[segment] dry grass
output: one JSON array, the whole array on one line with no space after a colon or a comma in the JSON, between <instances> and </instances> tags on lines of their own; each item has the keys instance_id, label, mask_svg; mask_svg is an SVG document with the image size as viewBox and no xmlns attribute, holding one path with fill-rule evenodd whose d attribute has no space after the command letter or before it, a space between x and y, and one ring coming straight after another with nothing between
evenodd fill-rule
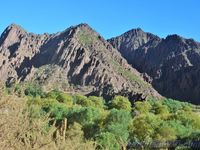
<instances>
[{"instance_id":1,"label":"dry grass","mask_svg":"<svg viewBox=\"0 0 200 150\"><path fill-rule=\"evenodd\" d=\"M70 150L86 150L84 149L91 150L96 148L95 144L91 141L85 141L83 137L81 131L81 127L80 129L76 126L66 129L66 123L64 127L61 125L56 127L55 125L49 126L49 119L48 115L41 115L39 106L36 105L28 107L26 104L26 98L20 98L13 95L6 95L2 86L0 86L0 144L0 149L5 150Z\"/></svg>"}]
</instances>

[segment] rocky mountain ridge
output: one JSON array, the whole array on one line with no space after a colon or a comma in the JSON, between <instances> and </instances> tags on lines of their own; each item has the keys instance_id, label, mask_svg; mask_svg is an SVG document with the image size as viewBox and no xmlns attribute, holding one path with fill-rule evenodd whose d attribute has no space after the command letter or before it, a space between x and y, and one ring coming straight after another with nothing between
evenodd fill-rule
<instances>
[{"instance_id":1,"label":"rocky mountain ridge","mask_svg":"<svg viewBox=\"0 0 200 150\"><path fill-rule=\"evenodd\" d=\"M158 92L163 95L167 97L181 100L191 102L196 104L200 104L200 77L199 79L200 71L200 66L199 68L200 60L200 43L195 41L192 39L186 39L176 34L167 36L166 38L161 38L157 36L150 33L145 32L140 29L133 29L117 37L107 40L112 44L114 48L118 49L121 54L128 62L130 64L140 72L146 74L150 77L149 81Z\"/></svg>"},{"instance_id":2,"label":"rocky mountain ridge","mask_svg":"<svg viewBox=\"0 0 200 150\"><path fill-rule=\"evenodd\" d=\"M68 28L65 31L54 34L41 34L43 35L29 33L19 26L15 24L12 24L3 32L0 38L0 79L9 85L14 83L27 82L36 82L47 89L54 88L61 88L65 90L72 90L76 89L83 92L86 94L93 94L108 97L118 94L127 96L134 101L135 100L142 100L149 96L161 97L149 84L144 81L139 72L132 68L116 49L113 48L111 44L102 38L99 34L86 24L82 24Z\"/></svg>"}]
</instances>

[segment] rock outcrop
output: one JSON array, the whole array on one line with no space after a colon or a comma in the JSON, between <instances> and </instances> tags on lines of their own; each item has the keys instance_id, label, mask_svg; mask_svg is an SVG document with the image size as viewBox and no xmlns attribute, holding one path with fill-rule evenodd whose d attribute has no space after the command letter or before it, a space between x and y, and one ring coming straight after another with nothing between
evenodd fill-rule
<instances>
[{"instance_id":1,"label":"rock outcrop","mask_svg":"<svg viewBox=\"0 0 200 150\"><path fill-rule=\"evenodd\" d=\"M167 97L181 100L191 102L196 104L200 104L200 77L199 79L200 71L200 44L192 39L186 39L177 35L170 35L163 39L157 36L150 33L145 32L140 29L133 29L117 37L108 40L113 46L118 49L121 54L128 62L130 64L140 72L146 74L151 77L146 77L146 78L160 94Z\"/></svg>"},{"instance_id":2,"label":"rock outcrop","mask_svg":"<svg viewBox=\"0 0 200 150\"><path fill-rule=\"evenodd\" d=\"M74 90L77 91L81 91L88 95L91 94L100 95L108 98L116 94L121 94L127 96L134 101L135 100L143 100L149 96L161 97L148 83L143 80L142 75L130 66L129 66L127 62L120 54L117 50L113 48L111 44L105 40L96 32L86 24L81 24L77 26L73 26L65 30L65 31L54 34L43 34L41 35L29 33L19 26L14 24L12 24L4 31L0 38L0 79L8 84L8 85L17 82L36 82L43 86L45 89L60 88L70 91Z\"/></svg>"}]
</instances>

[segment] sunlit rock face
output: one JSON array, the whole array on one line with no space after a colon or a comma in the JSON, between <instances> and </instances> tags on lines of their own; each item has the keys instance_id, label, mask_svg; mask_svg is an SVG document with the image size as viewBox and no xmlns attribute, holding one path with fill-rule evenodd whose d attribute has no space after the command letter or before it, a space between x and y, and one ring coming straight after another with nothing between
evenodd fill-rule
<instances>
[{"instance_id":1,"label":"sunlit rock face","mask_svg":"<svg viewBox=\"0 0 200 150\"><path fill-rule=\"evenodd\" d=\"M144 80L141 74L130 66L117 50L113 48L111 44L105 40L95 31L86 24L81 24L77 26L73 26L65 30L65 31L54 34L44 34L40 35L26 32L21 26L12 24L3 32L0 38L0 78L9 85L14 83L25 82L36 82L48 89L53 88L60 88L72 92L77 91L82 92L85 94L93 94L106 97L110 97L116 94L119 94L127 96L132 100L144 100L149 96L161 97L151 86L151 85Z\"/></svg>"}]
</instances>

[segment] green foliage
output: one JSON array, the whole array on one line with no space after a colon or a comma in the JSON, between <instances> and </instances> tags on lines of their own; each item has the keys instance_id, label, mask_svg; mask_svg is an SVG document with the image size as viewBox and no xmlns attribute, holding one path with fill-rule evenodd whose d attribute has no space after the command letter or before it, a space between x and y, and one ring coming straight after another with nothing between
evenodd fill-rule
<instances>
[{"instance_id":1,"label":"green foliage","mask_svg":"<svg viewBox=\"0 0 200 150\"><path fill-rule=\"evenodd\" d=\"M184 103L169 99L157 100L152 98L142 102L141 101L135 102L134 106L132 106L129 100L122 96L115 96L109 103L105 103L105 100L101 97L94 96L72 95L56 90L51 91L46 94L40 87L33 85L29 85L25 91L27 104L25 108L23 108L23 117L28 118L28 125L31 126L27 129L29 141L33 141L36 142L36 139L42 137L46 134L45 138L51 141L52 140L59 145L59 149L64 149L69 147L69 142L65 145L62 143L69 141L74 145L81 143L75 149L80 149L84 145L87 150L87 144L92 145L94 139L98 146L97 149L122 149L126 147L129 141L137 142L141 143L146 148L145 146L154 141L165 141L163 142L178 140L188 141L199 140L200 126L200 116L198 111L196 111L197 107L188 103ZM15 85L15 92L23 92L23 88L19 85ZM34 121L38 120L46 120L41 126ZM60 138L62 142L59 141Z\"/></svg>"},{"instance_id":2,"label":"green foliage","mask_svg":"<svg viewBox=\"0 0 200 150\"><path fill-rule=\"evenodd\" d=\"M151 103L151 108L150 112L154 113L155 115L159 116L163 119L168 119L170 116L169 110L167 106L162 104L162 102L160 101L155 101L152 103L151 101L150 105Z\"/></svg>"},{"instance_id":3,"label":"green foliage","mask_svg":"<svg viewBox=\"0 0 200 150\"><path fill-rule=\"evenodd\" d=\"M41 97L45 97L46 95L46 94L42 89L40 86L34 85L28 85L24 92L25 94L25 95L33 97L37 97L37 96Z\"/></svg>"},{"instance_id":4,"label":"green foliage","mask_svg":"<svg viewBox=\"0 0 200 150\"><path fill-rule=\"evenodd\" d=\"M125 110L123 110L111 109L109 114L106 119L106 124L115 123L123 123L124 125L128 125L131 119L131 117L130 112L129 112Z\"/></svg>"},{"instance_id":5,"label":"green foliage","mask_svg":"<svg viewBox=\"0 0 200 150\"><path fill-rule=\"evenodd\" d=\"M175 120L177 120L181 121L181 123L185 126L189 128L193 128L198 129L200 130L200 118L199 114L194 113L186 111L187 112L181 111L178 112L173 116Z\"/></svg>"},{"instance_id":6,"label":"green foliage","mask_svg":"<svg viewBox=\"0 0 200 150\"><path fill-rule=\"evenodd\" d=\"M151 106L147 101L143 102L142 102L139 101L135 103L135 110L142 114L144 113L145 115L145 113L149 113L150 109L151 111Z\"/></svg>"},{"instance_id":7,"label":"green foliage","mask_svg":"<svg viewBox=\"0 0 200 150\"><path fill-rule=\"evenodd\" d=\"M93 96L89 96L88 99L89 101L93 102L92 106L98 108L103 108L101 109L105 108L105 100L101 97Z\"/></svg>"},{"instance_id":8,"label":"green foliage","mask_svg":"<svg viewBox=\"0 0 200 150\"><path fill-rule=\"evenodd\" d=\"M50 116L56 119L57 120L61 120L67 116L69 112L68 108L65 106L61 104L57 104L59 103L53 105L49 108L44 106L43 109L47 111L47 109L49 113L50 111Z\"/></svg>"},{"instance_id":9,"label":"green foliage","mask_svg":"<svg viewBox=\"0 0 200 150\"><path fill-rule=\"evenodd\" d=\"M70 95L64 93L60 93L56 98L56 100L59 100L57 101L65 104L69 107L72 107L73 103L73 97Z\"/></svg>"},{"instance_id":10,"label":"green foliage","mask_svg":"<svg viewBox=\"0 0 200 150\"><path fill-rule=\"evenodd\" d=\"M74 97L76 104L80 105L84 107L89 107L93 105L93 102L89 100L88 99L86 96L80 95L75 95Z\"/></svg>"},{"instance_id":11,"label":"green foliage","mask_svg":"<svg viewBox=\"0 0 200 150\"><path fill-rule=\"evenodd\" d=\"M122 96L115 96L111 102L111 107L114 108L119 109L123 109L129 111L133 110L132 109L130 101L126 98Z\"/></svg>"},{"instance_id":12,"label":"green foliage","mask_svg":"<svg viewBox=\"0 0 200 150\"><path fill-rule=\"evenodd\" d=\"M157 129L154 136L155 136L155 139L159 141L171 141L176 140L177 136L175 129L170 126L166 122L162 122Z\"/></svg>"},{"instance_id":13,"label":"green foliage","mask_svg":"<svg viewBox=\"0 0 200 150\"><path fill-rule=\"evenodd\" d=\"M47 93L47 97L50 98L56 99L59 95L61 92L58 90L55 89Z\"/></svg>"},{"instance_id":14,"label":"green foliage","mask_svg":"<svg viewBox=\"0 0 200 150\"><path fill-rule=\"evenodd\" d=\"M114 67L119 74L120 74L125 78L130 81L136 82L139 83L144 86L148 86L145 82L141 80L138 76L132 73L132 71L128 70L130 69L124 68L121 64L120 66L119 62L116 61L112 59L111 61L110 59L110 62L113 66L114 64Z\"/></svg>"},{"instance_id":15,"label":"green foliage","mask_svg":"<svg viewBox=\"0 0 200 150\"><path fill-rule=\"evenodd\" d=\"M124 110L122 110L112 109L107 117L105 121L105 127L104 131L109 132L115 135L119 141L124 142L122 143L126 143L128 140L129 133L128 128L129 124L131 120L131 116L129 112Z\"/></svg>"},{"instance_id":16,"label":"green foliage","mask_svg":"<svg viewBox=\"0 0 200 150\"><path fill-rule=\"evenodd\" d=\"M162 120L158 118L158 117L153 114L144 114L146 115L141 115L134 118L130 127L130 136L132 140L137 139L141 142L145 142L144 141L148 143L148 142L152 142L156 129L157 129L162 121Z\"/></svg>"},{"instance_id":17,"label":"green foliage","mask_svg":"<svg viewBox=\"0 0 200 150\"><path fill-rule=\"evenodd\" d=\"M115 135L109 132L103 132L99 134L96 138L96 140L99 145L99 147L97 148L101 149L105 150L103 149L116 150L120 150L120 146L118 142L118 140L117 140Z\"/></svg>"},{"instance_id":18,"label":"green foliage","mask_svg":"<svg viewBox=\"0 0 200 150\"><path fill-rule=\"evenodd\" d=\"M191 128L189 128L183 125L181 121L177 120L169 120L164 123L167 124L167 126L169 126L172 130L173 128L178 139L180 139L190 136L191 132L192 134L193 129Z\"/></svg>"},{"instance_id":19,"label":"green foliage","mask_svg":"<svg viewBox=\"0 0 200 150\"><path fill-rule=\"evenodd\" d=\"M18 96L22 96L23 92L23 91L20 85L18 84L16 84L15 87L14 92L18 94Z\"/></svg>"},{"instance_id":20,"label":"green foliage","mask_svg":"<svg viewBox=\"0 0 200 150\"><path fill-rule=\"evenodd\" d=\"M83 107L79 109L75 109L71 110L68 116L69 123L77 122L78 123L82 125L83 126L89 124L94 124L96 120L97 121L100 117L100 115L101 115L99 110L91 107Z\"/></svg>"},{"instance_id":21,"label":"green foliage","mask_svg":"<svg viewBox=\"0 0 200 150\"><path fill-rule=\"evenodd\" d=\"M82 30L78 32L78 37L81 43L87 46L87 45L91 45L92 44L97 40L97 36L95 35L91 35L93 34L88 31Z\"/></svg>"},{"instance_id":22,"label":"green foliage","mask_svg":"<svg viewBox=\"0 0 200 150\"><path fill-rule=\"evenodd\" d=\"M161 102L166 106L167 106L170 112L173 113L174 113L185 108L187 107L185 106L189 107L193 106L192 105L188 103L185 103L181 102L171 99L165 99Z\"/></svg>"}]
</instances>

